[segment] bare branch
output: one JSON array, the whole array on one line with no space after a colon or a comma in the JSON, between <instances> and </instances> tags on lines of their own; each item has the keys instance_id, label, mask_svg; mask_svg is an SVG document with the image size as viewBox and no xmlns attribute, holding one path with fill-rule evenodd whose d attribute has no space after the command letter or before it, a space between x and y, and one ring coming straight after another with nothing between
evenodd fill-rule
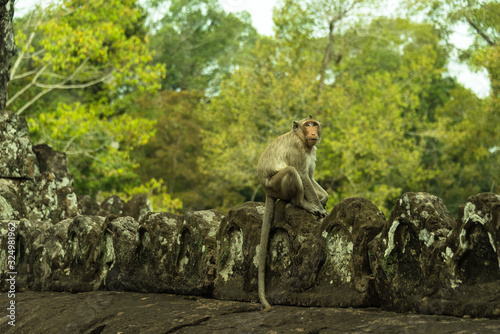
<instances>
[{"instance_id":1,"label":"bare branch","mask_svg":"<svg viewBox=\"0 0 500 334\"><path fill-rule=\"evenodd\" d=\"M54 85L50 85L39 83L35 83L35 87L36 86L40 88L53 89L80 89L89 87L98 83L103 82L110 78L114 73L115 72L114 70L102 77L85 83L80 84L66 85L63 83L56 84ZM64 81L67 82L67 80Z\"/></svg>"},{"instance_id":2,"label":"bare branch","mask_svg":"<svg viewBox=\"0 0 500 334\"><path fill-rule=\"evenodd\" d=\"M50 77L60 79L64 79L65 77L66 76L55 73L51 72L47 72L42 76L46 77Z\"/></svg>"},{"instance_id":3,"label":"bare branch","mask_svg":"<svg viewBox=\"0 0 500 334\"><path fill-rule=\"evenodd\" d=\"M479 35L491 46L495 46L496 45L495 42L494 42L473 22L467 17L465 17L470 26L474 28Z\"/></svg>"},{"instance_id":4,"label":"bare branch","mask_svg":"<svg viewBox=\"0 0 500 334\"><path fill-rule=\"evenodd\" d=\"M19 115L25 110L29 107L40 98L44 95L48 93L54 89L45 89L28 102L16 112L16 115Z\"/></svg>"},{"instance_id":5,"label":"bare branch","mask_svg":"<svg viewBox=\"0 0 500 334\"><path fill-rule=\"evenodd\" d=\"M39 68L37 68L31 71L26 72L22 74L20 74L10 79L11 82L17 80L22 79L22 78L30 76L38 72Z\"/></svg>"},{"instance_id":6,"label":"bare branch","mask_svg":"<svg viewBox=\"0 0 500 334\"><path fill-rule=\"evenodd\" d=\"M111 141L110 139L107 140L97 147L90 149L84 149L69 151L67 151L63 152L69 155L77 155L84 154L84 155L93 159L101 163L103 163L101 161L92 155L90 154L93 153L98 152L110 145Z\"/></svg>"},{"instance_id":7,"label":"bare branch","mask_svg":"<svg viewBox=\"0 0 500 334\"><path fill-rule=\"evenodd\" d=\"M6 106L9 106L15 99L21 95L35 84L39 76L47 69L50 64L50 63L41 68L37 73L29 84L24 87L19 91L11 98L7 101Z\"/></svg>"},{"instance_id":8,"label":"bare branch","mask_svg":"<svg viewBox=\"0 0 500 334\"><path fill-rule=\"evenodd\" d=\"M329 24L329 31L327 45L324 54L321 68L320 73L319 85L318 90L318 100L324 88L324 84L326 71L328 63L330 60L332 52L333 52L334 38L333 34L335 26L335 22L333 19Z\"/></svg>"},{"instance_id":9,"label":"bare branch","mask_svg":"<svg viewBox=\"0 0 500 334\"><path fill-rule=\"evenodd\" d=\"M15 76L15 74L26 52L24 50L27 50L31 44L36 34L36 30L40 24L42 20L42 18L40 18L33 29L32 34L31 32L30 36L26 42L23 50L19 55L16 61L12 67L10 74L10 81L12 81Z\"/></svg>"},{"instance_id":10,"label":"bare branch","mask_svg":"<svg viewBox=\"0 0 500 334\"><path fill-rule=\"evenodd\" d=\"M37 51L32 54L29 55L24 58L29 59L35 56L37 56L45 52L45 49L41 49Z\"/></svg>"},{"instance_id":11,"label":"bare branch","mask_svg":"<svg viewBox=\"0 0 500 334\"><path fill-rule=\"evenodd\" d=\"M87 57L70 76L66 78L58 85L42 87L40 88L46 88L32 99L22 107L18 110L16 114L19 115L30 106L40 98L44 95L53 90L57 88L57 86L63 86L67 82L71 80L78 74L88 61ZM33 79L31 83L25 87L12 98L9 102L12 102L15 98L34 85L39 87L40 84L36 81L41 74L45 71L48 66L49 65L45 65L42 69Z\"/></svg>"},{"instance_id":12,"label":"bare branch","mask_svg":"<svg viewBox=\"0 0 500 334\"><path fill-rule=\"evenodd\" d=\"M72 144L77 138L77 137L76 133L75 136L74 134L66 144L62 151L62 152L66 152Z\"/></svg>"}]
</instances>

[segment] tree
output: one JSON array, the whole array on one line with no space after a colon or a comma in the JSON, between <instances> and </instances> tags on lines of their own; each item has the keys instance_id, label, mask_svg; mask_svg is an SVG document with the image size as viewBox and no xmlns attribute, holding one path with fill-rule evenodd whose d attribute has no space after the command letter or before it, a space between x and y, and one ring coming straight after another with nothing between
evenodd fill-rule
<instances>
[{"instance_id":1,"label":"tree","mask_svg":"<svg viewBox=\"0 0 500 334\"><path fill-rule=\"evenodd\" d=\"M494 0L469 0L465 1L455 0L440 1L434 0L419 0L408 4L413 10L413 12L423 12L426 16L426 18L442 29L450 33L455 25L464 24L469 28L469 33L475 40L467 50L459 50L461 53L461 59L466 61L471 65L472 69L486 68L490 76L491 86L494 95L498 96L498 88L500 76L498 64L498 46L500 35L500 4Z\"/></svg>"},{"instance_id":2,"label":"tree","mask_svg":"<svg viewBox=\"0 0 500 334\"><path fill-rule=\"evenodd\" d=\"M148 48L148 38L145 28L145 11L134 1L74 1L55 2L43 8L38 7L16 22L18 43L22 46L13 66L11 92L10 107L19 113L27 114L33 143L46 143L68 155L70 171L75 177L76 193L96 196L101 192L120 192L139 187L138 160L132 153L137 146L145 145L154 134L155 121L128 112L133 93L154 92L159 86L159 80L164 73L164 64L150 65L152 56ZM156 189L158 180L149 185Z\"/></svg>"},{"instance_id":3,"label":"tree","mask_svg":"<svg viewBox=\"0 0 500 334\"><path fill-rule=\"evenodd\" d=\"M199 107L205 97L201 93L186 91L176 92L164 89L154 96L144 96L137 99L136 104L141 113L148 113L152 119L156 119L155 134L146 145L136 148L134 154L140 155L141 167L136 170L144 183L152 177L159 180L163 180L170 194L174 194L186 204L185 209L199 210L213 207L211 202L204 190L207 182L201 170L203 169L199 164L198 158L204 154L203 147L201 141L202 122Z\"/></svg>"},{"instance_id":4,"label":"tree","mask_svg":"<svg viewBox=\"0 0 500 334\"><path fill-rule=\"evenodd\" d=\"M226 13L220 6L216 0L191 0L187 1L171 0L168 4L168 11L158 23L151 44L152 48L157 51L156 62L166 64L168 69L167 74L162 83L162 88L172 90L194 90L203 91L209 88L209 93L214 94L221 79L233 69L242 50L251 47L255 41L257 34L250 21L250 17L247 12L237 13ZM156 5L167 1L156 1Z\"/></svg>"},{"instance_id":5,"label":"tree","mask_svg":"<svg viewBox=\"0 0 500 334\"><path fill-rule=\"evenodd\" d=\"M127 87L142 90L153 91L159 87L157 81L164 73L163 65L152 66L147 63L152 59L147 47L148 37L142 32L137 33L144 15L135 0L119 1L87 1L69 0L58 3L53 3L44 8L37 7L25 17L18 21L16 38L20 51L14 62L11 72L10 99L6 102L8 106L19 114L24 112L45 95L56 90L78 90L98 86L102 91L99 97L111 100L123 94Z\"/></svg>"},{"instance_id":6,"label":"tree","mask_svg":"<svg viewBox=\"0 0 500 334\"><path fill-rule=\"evenodd\" d=\"M313 102L316 85L316 70L308 60L290 65L288 55L282 52L278 43L267 37L261 37L252 51L229 78L222 82L220 94L212 99L204 108L202 118L204 122L202 134L205 155L200 159L209 182L207 191L217 195L218 207L227 208L236 205L246 199L255 199L259 186L256 174L256 165L260 154L271 140L291 129L293 119L302 119L305 112L314 114L315 105L311 106Z\"/></svg>"},{"instance_id":7,"label":"tree","mask_svg":"<svg viewBox=\"0 0 500 334\"><path fill-rule=\"evenodd\" d=\"M449 209L456 213L459 205L463 203L470 196L482 192L495 191L495 185L494 180L498 178L498 167L492 159L490 151L485 147L481 139L483 130L488 127L488 118L484 116L484 111L487 106L486 102L480 99L472 92L459 86L451 91L450 98L447 103L437 109L436 114L439 121L435 123L431 133L435 141L427 161L428 167L437 170L437 174L430 184L429 191L443 198Z\"/></svg>"},{"instance_id":8,"label":"tree","mask_svg":"<svg viewBox=\"0 0 500 334\"><path fill-rule=\"evenodd\" d=\"M330 63L333 59L338 65L343 55L342 48L345 40L342 36L346 30L359 25L362 19L362 10L369 11L375 9L373 0L342 0L338 1L320 0L312 0L298 1L284 0L283 4L275 10L274 20L278 39L282 39L295 47L302 53L305 47L312 47L322 54L319 68L318 95L322 92L325 86L325 81L332 81L333 79L330 69ZM320 36L310 40L311 35Z\"/></svg>"},{"instance_id":9,"label":"tree","mask_svg":"<svg viewBox=\"0 0 500 334\"><path fill-rule=\"evenodd\" d=\"M500 66L500 50L498 45L500 36L500 4L496 1L485 1L473 0L465 1L450 0L442 2L427 0L422 0L414 4L417 11L423 11L428 21L439 27L447 26L448 31L458 24L465 24L469 29L470 36L475 40L466 50L458 49L460 59L468 64L472 70L485 69L489 75L491 87L491 95L483 100L462 88L458 87L452 91L452 98L438 110L439 120L434 131L437 142L433 155L433 160L440 169L432 189L445 197L448 206L454 211L468 196L480 192L500 192L500 175L497 170L500 163Z\"/></svg>"},{"instance_id":10,"label":"tree","mask_svg":"<svg viewBox=\"0 0 500 334\"><path fill-rule=\"evenodd\" d=\"M32 118L28 119L31 135L38 143L48 143L56 150L64 152L68 155L70 172L75 176L75 187L79 194L90 194L95 196L99 191L121 190L128 186L137 185L138 179L135 170L139 166L137 160L130 155L135 147L146 144L152 135L155 122L140 118L134 118L126 114L109 118L101 116L113 108L103 104L99 105L88 105L76 103L71 105L60 103L55 111L41 114L36 120Z\"/></svg>"},{"instance_id":11,"label":"tree","mask_svg":"<svg viewBox=\"0 0 500 334\"><path fill-rule=\"evenodd\" d=\"M425 191L436 172L422 164L428 143L425 132L434 110L446 102L446 93L450 80L443 78L448 49L441 44L439 33L432 25L413 23L408 20L380 18L343 27L335 32L336 52L343 56L335 62L328 61L325 71L328 75L319 94L325 53L319 54L313 50L323 50L329 39L315 33L325 28L325 21L315 21L316 12L308 11L303 7L286 2L284 7L275 10L276 40L261 39L252 53L231 77L221 85L221 94L210 101L204 117L208 124L227 124L223 131L212 125L204 134L207 171L229 186L217 189L226 193L225 197L237 202L243 197L249 199L258 186L255 174L255 166L260 153L271 140L290 129L291 121L311 114L323 122L323 139L319 146L317 178L330 194L333 203L349 196L363 196L372 200L382 209L389 210L402 191ZM430 94L436 88L445 95L440 101Z\"/></svg>"}]
</instances>

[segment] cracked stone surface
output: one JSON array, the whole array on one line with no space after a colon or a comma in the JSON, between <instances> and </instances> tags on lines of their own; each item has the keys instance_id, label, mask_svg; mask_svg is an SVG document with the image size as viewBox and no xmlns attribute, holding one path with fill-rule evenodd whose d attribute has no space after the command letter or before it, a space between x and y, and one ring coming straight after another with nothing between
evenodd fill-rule
<instances>
[{"instance_id":1,"label":"cracked stone surface","mask_svg":"<svg viewBox=\"0 0 500 334\"><path fill-rule=\"evenodd\" d=\"M21 334L54 333L163 333L264 333L364 333L369 332L384 333L498 333L500 329L500 320L465 318L395 313L372 308L361 309L343 308L311 308L284 306L275 306L271 312L262 312L258 303L227 301L166 294L156 294L112 292L101 291L74 294L49 292L40 293L32 292L16 293L16 327L8 325L8 318L0 315L0 332ZM9 301L3 293L0 297L0 304L2 311Z\"/></svg>"},{"instance_id":2,"label":"cracked stone surface","mask_svg":"<svg viewBox=\"0 0 500 334\"><path fill-rule=\"evenodd\" d=\"M15 115L9 111L0 110L0 177L5 178L31 178L39 173L37 161L36 157L32 150L28 126L25 118Z\"/></svg>"}]
</instances>

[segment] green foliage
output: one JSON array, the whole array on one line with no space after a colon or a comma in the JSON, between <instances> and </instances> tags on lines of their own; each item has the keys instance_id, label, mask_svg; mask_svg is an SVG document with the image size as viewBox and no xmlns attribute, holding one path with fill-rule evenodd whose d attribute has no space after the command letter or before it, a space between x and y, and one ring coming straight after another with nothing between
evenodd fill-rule
<instances>
[{"instance_id":1,"label":"green foliage","mask_svg":"<svg viewBox=\"0 0 500 334\"><path fill-rule=\"evenodd\" d=\"M500 96L500 59L499 38L500 6L497 1L424 0L403 2L407 17L378 17L373 15L377 1L284 0L274 9L275 37L258 37L247 13L227 14L216 0L163 1L150 0L151 10L164 11L156 23L135 0L122 1L63 1L17 21L17 37L21 52L13 67L13 80L10 87L11 109L28 114L35 142L46 143L68 154L79 193L109 194L117 190L125 198L141 192L148 192L156 210L176 212L182 209L229 208L248 200L263 200L264 194L258 183L256 165L261 152L277 136L290 130L293 120L312 115L323 122L323 138L319 145L316 178L330 193L329 207L348 196L365 196L387 213L403 192L410 191L428 191L442 198L453 212L471 195L484 191L500 192ZM491 83L491 96L482 100L447 74L447 65L454 52L474 70L487 70ZM457 24L466 24L475 41L465 50L455 50L449 36ZM153 28L149 45L146 22Z\"/></svg>"},{"instance_id":2,"label":"green foliage","mask_svg":"<svg viewBox=\"0 0 500 334\"><path fill-rule=\"evenodd\" d=\"M264 36L257 43L253 51L228 80L222 83L220 94L208 103L203 111L203 143L205 150L205 156L201 157L200 165L205 166L206 175L212 178L207 188L210 192L220 194L221 207L228 208L242 202L246 198L251 199L258 188L258 181L256 175L256 165L260 154L272 138L291 129L293 119L303 118L304 113L309 113L315 90L314 70L305 60L300 66L288 67L288 60L279 51L278 44Z\"/></svg>"},{"instance_id":3,"label":"green foliage","mask_svg":"<svg viewBox=\"0 0 500 334\"><path fill-rule=\"evenodd\" d=\"M155 136L151 138L147 145L137 148L133 153L140 156L141 166L137 171L143 181L147 181L152 177L164 180L169 190L187 204L186 209L204 209L213 207L213 203L204 193L206 182L197 159L203 155L204 150L200 142L201 120L199 106L203 98L203 94L186 91L176 92L165 90L154 96L144 96L136 100L136 104L140 109L141 114L148 114L152 118L157 120L155 128Z\"/></svg>"},{"instance_id":4,"label":"green foliage","mask_svg":"<svg viewBox=\"0 0 500 334\"><path fill-rule=\"evenodd\" d=\"M384 210L388 210L403 191L422 188L426 181L432 176L432 172L424 169L421 165L423 149L414 136L407 136L412 127L410 122L406 122L403 116L404 110L403 94L398 93L400 87L388 73L370 75L366 80L366 85L360 86L354 84L325 93L324 98L333 101L347 101L342 105L332 104L331 109L335 114L324 117L327 122L323 133L324 138L321 149L326 155L318 166L319 176L329 181L335 201L350 196L360 196L367 197ZM349 102L351 96L356 96L355 103Z\"/></svg>"},{"instance_id":5,"label":"green foliage","mask_svg":"<svg viewBox=\"0 0 500 334\"><path fill-rule=\"evenodd\" d=\"M166 64L168 69L167 74L162 83L163 89L197 90L202 91L208 88L215 94L219 82L234 66L238 56L243 49L251 47L256 37L256 32L250 22L250 16L246 13L225 13L216 0L171 0L169 4L169 9L160 22L159 27L152 38L152 48L157 51L156 62Z\"/></svg>"},{"instance_id":6,"label":"green foliage","mask_svg":"<svg viewBox=\"0 0 500 334\"><path fill-rule=\"evenodd\" d=\"M67 153L70 171L75 177L75 186L81 194L95 194L100 191L122 190L126 187L137 183L137 176L134 170L139 167L138 163L131 155L131 151L136 147L145 144L154 133L153 129L155 122L139 118L134 118L126 114L110 117L104 116L110 113L110 107L106 105L83 105L78 103L71 105L61 103L54 112L47 112L42 114L37 118L29 118L28 122L33 140L39 143L47 143L55 150Z\"/></svg>"},{"instance_id":7,"label":"green foliage","mask_svg":"<svg viewBox=\"0 0 500 334\"><path fill-rule=\"evenodd\" d=\"M477 141L476 137L481 135L481 128L485 126L483 117L476 117L482 114L486 103L460 86L450 92L451 97L446 104L437 109L437 116L439 120L433 131L433 136L436 140L429 156L428 163L439 172L430 187L429 191L439 195L446 199L449 208L455 211L462 202L471 194L475 194L479 192L490 191L488 175L493 171L487 162L489 153L487 149Z\"/></svg>"},{"instance_id":8,"label":"green foliage","mask_svg":"<svg viewBox=\"0 0 500 334\"><path fill-rule=\"evenodd\" d=\"M248 189L258 189L255 168L259 154L272 139L288 130L291 120L312 114L324 123L323 139L319 146L316 178L330 192L332 205L347 196L363 196L372 200L384 211L389 211L398 197L405 191L428 191L444 198L449 207L456 212L457 206L472 194L483 191L498 191L498 112L494 113L491 104L486 104L446 75L446 66L452 50L449 43L444 43L448 31L433 23L419 23L405 18L362 18L360 9L369 6L370 2L356 2L357 11L349 1L322 6L322 1L285 1L275 11L276 39L261 38L246 60L221 87L221 93L206 106L203 142L206 155L202 160L210 175L216 176L213 186L226 194L221 206L226 207L248 197ZM349 4L351 18L339 23L346 13L336 7ZM484 56L483 63L488 65L490 76L498 62L486 61ZM495 47L488 47L485 54L496 60ZM317 93L317 87L324 74L326 86ZM219 124L232 124L222 131Z\"/></svg>"},{"instance_id":9,"label":"green foliage","mask_svg":"<svg viewBox=\"0 0 500 334\"><path fill-rule=\"evenodd\" d=\"M106 98L111 100L121 95L128 90L135 90L152 92L159 88L159 79L165 72L163 64L149 65L152 56L148 49L148 38L140 28L144 20L144 13L134 0L120 1L97 1L67 1L53 3L43 9L36 8L24 18L16 22L17 42L22 51L18 56L11 71L10 108L18 113L23 113L46 94L60 90L93 89L93 97L86 97L84 101Z\"/></svg>"},{"instance_id":10,"label":"green foliage","mask_svg":"<svg viewBox=\"0 0 500 334\"><path fill-rule=\"evenodd\" d=\"M441 78L444 62L437 57L445 52L439 48L439 40L430 27L399 20L380 19L367 29L378 33L358 39L340 64L331 64L331 71L337 79L333 85L326 87L318 99L316 91L320 57L296 59L294 50L290 50L291 54L282 52L280 45L264 39L259 42L246 67L241 66L228 83L222 84L221 93L207 106L206 119L208 124L204 139L207 156L206 163L211 173L231 185L239 184L241 189L258 187L254 169L261 151L276 136L289 130L292 120L312 114L321 120L324 126L323 140L319 148L317 178L331 192L333 202L355 195L368 197L383 209L389 209L402 192L417 188L421 189L436 173L421 166L425 141L412 134L421 129L419 107L432 81ZM409 45L405 36L386 33L396 27L416 40ZM393 66L382 61L391 57L396 60ZM219 124L234 124L220 132ZM350 32L346 31L346 38L351 38ZM293 56L295 63L289 61Z\"/></svg>"},{"instance_id":11,"label":"green foliage","mask_svg":"<svg viewBox=\"0 0 500 334\"><path fill-rule=\"evenodd\" d=\"M425 162L428 166L436 169L438 174L430 185L430 191L444 198L448 206L454 211L469 196L478 192L500 192L500 174L498 168L500 160L500 99L500 50L498 45L500 36L500 4L496 1L483 1L473 0L465 2L454 0L443 1L423 0L411 4L417 9L426 13L428 20L438 27L446 26L447 33L458 24L465 24L474 40L467 50L458 50L460 58L470 66L472 70L487 70L490 79L491 95L482 101L470 92L461 87L451 89L449 99L436 109L436 123L431 129L434 140Z\"/></svg>"},{"instance_id":12,"label":"green foliage","mask_svg":"<svg viewBox=\"0 0 500 334\"><path fill-rule=\"evenodd\" d=\"M140 179L137 173L140 163L133 153L136 148L145 145L154 134L156 121L126 112L131 94L152 93L160 87L160 79L165 73L165 64L151 65L152 55L149 48L145 25L146 12L134 0L120 1L60 1L34 9L24 17L16 21L17 42L21 50L12 68L11 107L15 112L27 114L33 143L47 143L55 149L67 153L70 171L75 177L74 185L78 193L95 196L102 192L108 193L128 191L132 194L143 186L139 185ZM158 191L166 190L161 181L145 184L154 195L158 207L179 210L181 203L165 195L164 200Z\"/></svg>"}]
</instances>

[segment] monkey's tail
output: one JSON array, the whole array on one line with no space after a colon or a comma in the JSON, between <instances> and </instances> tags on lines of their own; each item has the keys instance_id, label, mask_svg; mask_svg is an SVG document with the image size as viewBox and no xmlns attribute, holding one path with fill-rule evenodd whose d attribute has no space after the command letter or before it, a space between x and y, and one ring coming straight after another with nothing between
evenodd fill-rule
<instances>
[{"instance_id":1,"label":"monkey's tail","mask_svg":"<svg viewBox=\"0 0 500 334\"><path fill-rule=\"evenodd\" d=\"M265 308L264 311L271 311L271 306L267 300L265 294L265 274L267 254L268 243L270 230L273 220L275 203L276 201L275 199L266 194L266 199L265 210L261 232L259 261L258 274L258 290L260 302L262 303Z\"/></svg>"}]
</instances>

